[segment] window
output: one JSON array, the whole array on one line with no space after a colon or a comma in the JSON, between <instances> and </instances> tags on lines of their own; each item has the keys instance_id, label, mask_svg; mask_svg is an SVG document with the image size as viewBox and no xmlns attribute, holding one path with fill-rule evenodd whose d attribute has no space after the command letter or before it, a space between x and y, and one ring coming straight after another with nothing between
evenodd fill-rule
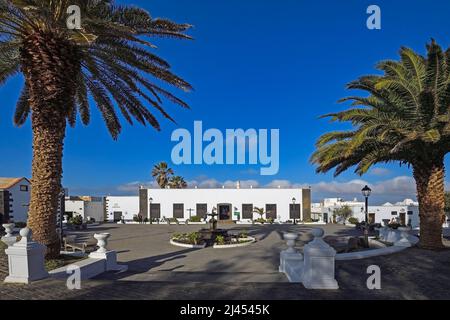
<instances>
[{"instance_id":1,"label":"window","mask_svg":"<svg viewBox=\"0 0 450 320\"><path fill-rule=\"evenodd\" d=\"M277 219L277 205L275 204L266 204L266 219L273 218L273 219Z\"/></svg>"},{"instance_id":2,"label":"window","mask_svg":"<svg viewBox=\"0 0 450 320\"><path fill-rule=\"evenodd\" d=\"M395 216L398 215L397 211L393 211L392 210L391 215Z\"/></svg>"},{"instance_id":3,"label":"window","mask_svg":"<svg viewBox=\"0 0 450 320\"><path fill-rule=\"evenodd\" d=\"M408 211L407 214L409 215L413 215L413 211Z\"/></svg>"},{"instance_id":4,"label":"window","mask_svg":"<svg viewBox=\"0 0 450 320\"><path fill-rule=\"evenodd\" d=\"M161 208L160 204L152 203L150 205L150 218L153 219L160 219L161 217Z\"/></svg>"},{"instance_id":5,"label":"window","mask_svg":"<svg viewBox=\"0 0 450 320\"><path fill-rule=\"evenodd\" d=\"M176 218L184 218L184 204L173 204L173 217Z\"/></svg>"},{"instance_id":6,"label":"window","mask_svg":"<svg viewBox=\"0 0 450 320\"><path fill-rule=\"evenodd\" d=\"M242 218L245 219L252 219L253 217L253 204L243 204L242 207Z\"/></svg>"},{"instance_id":7,"label":"window","mask_svg":"<svg viewBox=\"0 0 450 320\"><path fill-rule=\"evenodd\" d=\"M28 192L28 186L26 185L20 185L20 191Z\"/></svg>"},{"instance_id":8,"label":"window","mask_svg":"<svg viewBox=\"0 0 450 320\"><path fill-rule=\"evenodd\" d=\"M290 219L300 219L300 204L290 204Z\"/></svg>"},{"instance_id":9,"label":"window","mask_svg":"<svg viewBox=\"0 0 450 320\"><path fill-rule=\"evenodd\" d=\"M201 217L202 217L206 216L207 212L207 204L196 204L196 216Z\"/></svg>"}]
</instances>

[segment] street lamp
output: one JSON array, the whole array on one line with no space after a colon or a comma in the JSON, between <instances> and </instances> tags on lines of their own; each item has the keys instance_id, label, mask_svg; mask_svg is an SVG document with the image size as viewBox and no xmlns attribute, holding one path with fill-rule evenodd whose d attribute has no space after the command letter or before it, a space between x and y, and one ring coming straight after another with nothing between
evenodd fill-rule
<instances>
[{"instance_id":1,"label":"street lamp","mask_svg":"<svg viewBox=\"0 0 450 320\"><path fill-rule=\"evenodd\" d=\"M369 231L368 226L368 199L371 194L371 190L372 191L367 185L361 190L363 196L365 197L365 227L364 231L365 243L368 248L369 246L368 235Z\"/></svg>"},{"instance_id":2,"label":"street lamp","mask_svg":"<svg viewBox=\"0 0 450 320\"><path fill-rule=\"evenodd\" d=\"M295 209L296 199L294 196L292 199L293 205L293 209L294 215L293 224L296 225Z\"/></svg>"}]
</instances>

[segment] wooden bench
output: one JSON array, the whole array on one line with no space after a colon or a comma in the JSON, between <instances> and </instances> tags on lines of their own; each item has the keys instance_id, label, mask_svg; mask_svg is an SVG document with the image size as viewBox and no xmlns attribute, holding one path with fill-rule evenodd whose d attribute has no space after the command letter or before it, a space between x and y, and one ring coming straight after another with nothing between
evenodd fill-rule
<instances>
[{"instance_id":1,"label":"wooden bench","mask_svg":"<svg viewBox=\"0 0 450 320\"><path fill-rule=\"evenodd\" d=\"M87 243L85 242L77 242L77 236L75 235L69 235L71 236L66 236L63 238L64 242L64 250L66 251L70 251L67 249L71 249L73 252L77 252L75 251L78 250L84 253L86 252Z\"/></svg>"}]
</instances>

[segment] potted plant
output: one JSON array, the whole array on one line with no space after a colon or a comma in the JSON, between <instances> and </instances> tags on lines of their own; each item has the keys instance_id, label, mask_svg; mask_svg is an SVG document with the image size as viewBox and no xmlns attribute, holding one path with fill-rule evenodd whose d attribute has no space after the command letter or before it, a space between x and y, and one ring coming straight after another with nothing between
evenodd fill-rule
<instances>
[{"instance_id":1,"label":"potted plant","mask_svg":"<svg viewBox=\"0 0 450 320\"><path fill-rule=\"evenodd\" d=\"M262 224L264 224L265 220L264 219L264 215L265 213L264 208L262 208L254 207L254 208L253 212L258 214L259 216L260 214L260 218L256 219L256 222L258 222Z\"/></svg>"}]
</instances>

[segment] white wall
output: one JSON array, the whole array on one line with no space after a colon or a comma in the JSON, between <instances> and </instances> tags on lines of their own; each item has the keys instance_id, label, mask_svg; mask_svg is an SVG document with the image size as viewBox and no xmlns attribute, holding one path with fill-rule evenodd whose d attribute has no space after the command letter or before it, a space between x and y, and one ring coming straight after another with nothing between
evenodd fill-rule
<instances>
[{"instance_id":1,"label":"white wall","mask_svg":"<svg viewBox=\"0 0 450 320\"><path fill-rule=\"evenodd\" d=\"M85 212L85 208L84 201L82 200L67 200L66 198L65 203L65 212L73 212L73 216L77 216L80 215L84 218L85 218L84 214Z\"/></svg>"},{"instance_id":2,"label":"white wall","mask_svg":"<svg viewBox=\"0 0 450 320\"><path fill-rule=\"evenodd\" d=\"M152 198L152 204L161 204L161 217L169 218L173 217L173 203L184 203L184 217L189 219L189 213L187 209L194 209L191 214L192 216L196 215L196 204L207 203L207 212L210 213L215 206L218 210L218 204L232 204L232 215L233 221L237 219L233 211L238 211L242 220L242 204L251 204L255 207L260 207L265 209L266 204L277 204L277 219L284 221L289 220L289 206L293 203L291 199L296 198L296 204L300 204L300 211L302 216L303 207L302 204L302 189L262 189L256 188L254 189L148 189L148 199ZM253 217L255 219L261 217L254 212ZM150 216L148 211L147 217Z\"/></svg>"},{"instance_id":3,"label":"white wall","mask_svg":"<svg viewBox=\"0 0 450 320\"><path fill-rule=\"evenodd\" d=\"M96 222L103 222L104 220L104 206L103 201L85 201L85 207L84 218L86 219L89 217L95 219Z\"/></svg>"},{"instance_id":4,"label":"white wall","mask_svg":"<svg viewBox=\"0 0 450 320\"><path fill-rule=\"evenodd\" d=\"M11 197L12 201L10 203L12 204L11 209L14 211L10 214L10 218L15 222L26 222L28 218L28 214L31 191L31 185L26 179L22 179L19 183L15 184L12 188L6 189L11 193ZM20 188L21 185L25 185L28 186L28 191L21 191Z\"/></svg>"},{"instance_id":5,"label":"white wall","mask_svg":"<svg viewBox=\"0 0 450 320\"><path fill-rule=\"evenodd\" d=\"M106 198L107 214L107 221L113 221L114 217L113 212L122 212L124 220L131 221L134 215L137 215L139 212L139 196L109 196Z\"/></svg>"},{"instance_id":6,"label":"white wall","mask_svg":"<svg viewBox=\"0 0 450 320\"><path fill-rule=\"evenodd\" d=\"M395 206L369 206L369 213L375 213L375 217L376 223L382 223L382 219L387 219L391 220L392 218L396 218L400 219L400 212L405 212L406 216L405 217L407 226L411 220L411 225L414 229L419 226L419 208L416 206L399 206L393 205ZM397 212L397 215L392 215L393 210ZM408 215L408 211L412 211L413 215Z\"/></svg>"}]
</instances>

